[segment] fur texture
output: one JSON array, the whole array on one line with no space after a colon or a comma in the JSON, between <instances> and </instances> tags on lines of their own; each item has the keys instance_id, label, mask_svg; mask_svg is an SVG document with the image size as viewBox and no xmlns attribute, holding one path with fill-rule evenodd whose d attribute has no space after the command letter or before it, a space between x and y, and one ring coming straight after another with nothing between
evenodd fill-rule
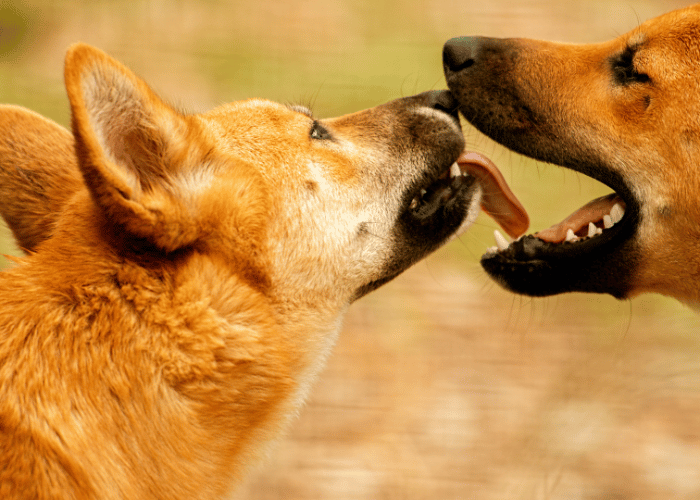
<instances>
[{"instance_id":1,"label":"fur texture","mask_svg":"<svg viewBox=\"0 0 700 500\"><path fill-rule=\"evenodd\" d=\"M510 148L531 157L580 171L610 186L616 193L599 199L548 230L526 237L503 250L489 252L481 262L492 276L510 290L530 295L548 295L572 291L607 293L623 298L650 291L665 294L696 305L700 303L700 218L700 80L700 5L664 14L609 42L580 45L521 39L459 38L448 41L444 49L445 75L465 117L486 134ZM625 215L611 226L602 219L617 203Z\"/></svg>"},{"instance_id":2,"label":"fur texture","mask_svg":"<svg viewBox=\"0 0 700 500\"><path fill-rule=\"evenodd\" d=\"M13 106L0 106L0 211L27 255L0 276L0 499L203 499L224 497L298 409L335 340L344 313L352 301L390 279L467 226L478 212L480 189L466 178L452 181L449 192L430 205L430 214L410 209L411 201L448 171L464 148L456 112L442 112L453 100L447 92L426 93L339 118L319 121L308 110L256 99L228 104L201 115L186 115L174 110L128 69L98 50L79 43L68 50L64 74L72 112L72 134L35 113Z\"/></svg>"}]
</instances>

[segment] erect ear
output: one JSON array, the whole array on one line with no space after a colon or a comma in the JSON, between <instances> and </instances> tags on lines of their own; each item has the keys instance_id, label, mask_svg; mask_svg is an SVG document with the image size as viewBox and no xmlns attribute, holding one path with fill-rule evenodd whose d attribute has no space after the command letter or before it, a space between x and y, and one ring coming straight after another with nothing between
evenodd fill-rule
<instances>
[{"instance_id":1,"label":"erect ear","mask_svg":"<svg viewBox=\"0 0 700 500\"><path fill-rule=\"evenodd\" d=\"M56 223L66 204L75 193L84 188L83 180L74 153L73 136L64 128L52 121L22 107L10 105L0 105L0 213L14 234L20 248L26 251L34 251L39 244L53 235Z\"/></svg>"},{"instance_id":2,"label":"erect ear","mask_svg":"<svg viewBox=\"0 0 700 500\"><path fill-rule=\"evenodd\" d=\"M202 163L208 148L195 120L181 114L165 103L139 78L123 65L99 50L84 44L76 44L69 48L65 63L65 80L72 113L72 127L75 138L79 167L95 201L111 219L133 235L147 240L165 251L171 251L193 243L199 235L196 207L190 206L197 201L187 195L188 178Z\"/></svg>"}]
</instances>

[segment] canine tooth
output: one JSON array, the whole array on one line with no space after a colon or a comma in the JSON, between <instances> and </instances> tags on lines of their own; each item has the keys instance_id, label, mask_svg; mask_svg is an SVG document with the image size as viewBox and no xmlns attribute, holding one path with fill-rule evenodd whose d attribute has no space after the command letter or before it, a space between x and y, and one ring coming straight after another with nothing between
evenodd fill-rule
<instances>
[{"instance_id":1,"label":"canine tooth","mask_svg":"<svg viewBox=\"0 0 700 500\"><path fill-rule=\"evenodd\" d=\"M610 212L610 216L613 223L614 224L618 223L623 217L624 215L624 210L620 204L616 203L612 208Z\"/></svg>"},{"instance_id":2,"label":"canine tooth","mask_svg":"<svg viewBox=\"0 0 700 500\"><path fill-rule=\"evenodd\" d=\"M494 230L494 235L497 246L500 251L507 249L509 247L509 243L508 242L502 234L497 230Z\"/></svg>"},{"instance_id":3,"label":"canine tooth","mask_svg":"<svg viewBox=\"0 0 700 500\"><path fill-rule=\"evenodd\" d=\"M461 171L457 163L458 162L456 162L451 165L450 170L450 177L457 177L462 175Z\"/></svg>"},{"instance_id":4,"label":"canine tooth","mask_svg":"<svg viewBox=\"0 0 700 500\"><path fill-rule=\"evenodd\" d=\"M603 218L604 228L607 229L611 228L614 224L610 216L611 215L605 215Z\"/></svg>"},{"instance_id":5,"label":"canine tooth","mask_svg":"<svg viewBox=\"0 0 700 500\"><path fill-rule=\"evenodd\" d=\"M421 189L420 194L421 197L424 197L427 192L427 190L425 189Z\"/></svg>"},{"instance_id":6,"label":"canine tooth","mask_svg":"<svg viewBox=\"0 0 700 500\"><path fill-rule=\"evenodd\" d=\"M567 231L565 241L568 242L576 241L578 239L574 233L572 229L569 228Z\"/></svg>"},{"instance_id":7,"label":"canine tooth","mask_svg":"<svg viewBox=\"0 0 700 500\"><path fill-rule=\"evenodd\" d=\"M591 222L589 222L588 229L588 237L590 238L596 235L597 234L597 230L598 228Z\"/></svg>"},{"instance_id":8,"label":"canine tooth","mask_svg":"<svg viewBox=\"0 0 700 500\"><path fill-rule=\"evenodd\" d=\"M419 204L419 200L418 197L415 197L411 202L409 209L413 209L417 208Z\"/></svg>"}]
</instances>

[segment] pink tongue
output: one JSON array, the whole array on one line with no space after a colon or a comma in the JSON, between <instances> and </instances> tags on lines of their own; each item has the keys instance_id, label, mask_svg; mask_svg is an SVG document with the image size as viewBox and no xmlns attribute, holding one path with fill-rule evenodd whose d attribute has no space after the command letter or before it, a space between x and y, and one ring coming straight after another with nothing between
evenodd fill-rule
<instances>
[{"instance_id":1,"label":"pink tongue","mask_svg":"<svg viewBox=\"0 0 700 500\"><path fill-rule=\"evenodd\" d=\"M503 176L493 162L478 153L466 151L458 158L457 162L462 172L472 175L477 178L482 187L482 195L481 208L498 223L509 236L516 238L525 233L529 225L529 218L525 209L515 196L508 186Z\"/></svg>"},{"instance_id":2,"label":"pink tongue","mask_svg":"<svg viewBox=\"0 0 700 500\"><path fill-rule=\"evenodd\" d=\"M590 202L569 216L560 223L535 234L539 239L554 243L559 243L565 240L567 232L570 228L575 233L583 228L587 228L589 222L595 223L603 219L605 215L609 214L613 206L618 203L624 207L624 202L614 193L596 199Z\"/></svg>"}]
</instances>

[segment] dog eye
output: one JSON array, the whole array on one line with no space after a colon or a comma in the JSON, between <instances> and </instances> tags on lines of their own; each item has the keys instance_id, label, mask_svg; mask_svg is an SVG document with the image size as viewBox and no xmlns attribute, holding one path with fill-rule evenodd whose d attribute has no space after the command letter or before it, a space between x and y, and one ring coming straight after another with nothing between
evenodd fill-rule
<instances>
[{"instance_id":1,"label":"dog eye","mask_svg":"<svg viewBox=\"0 0 700 500\"><path fill-rule=\"evenodd\" d=\"M612 61L612 69L615 80L618 84L625 85L635 83L646 83L650 81L649 76L636 70L634 63L634 58L636 51L633 47L627 47L623 52Z\"/></svg>"},{"instance_id":2,"label":"dog eye","mask_svg":"<svg viewBox=\"0 0 700 500\"><path fill-rule=\"evenodd\" d=\"M331 135L325 127L321 124L318 121L314 120L311 127L310 136L312 139L319 140L328 140L333 139Z\"/></svg>"}]
</instances>

